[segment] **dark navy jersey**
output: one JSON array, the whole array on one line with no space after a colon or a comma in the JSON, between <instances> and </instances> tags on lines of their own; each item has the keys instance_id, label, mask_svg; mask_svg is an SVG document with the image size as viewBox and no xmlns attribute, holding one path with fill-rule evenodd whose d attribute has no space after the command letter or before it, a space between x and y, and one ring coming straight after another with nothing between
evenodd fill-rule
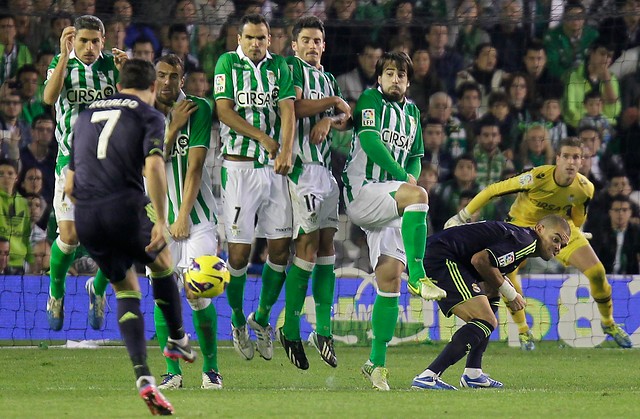
<instances>
[{"instance_id":1,"label":"dark navy jersey","mask_svg":"<svg viewBox=\"0 0 640 419\"><path fill-rule=\"evenodd\" d=\"M471 264L471 258L475 253L485 250L489 251L491 264L505 274L511 272L517 268L523 260L536 251L537 235L532 228L524 227L519 227L509 223L497 221L486 221L467 224L447 229L428 237L425 259L444 257L475 270Z\"/></svg>"},{"instance_id":2,"label":"dark navy jersey","mask_svg":"<svg viewBox=\"0 0 640 419\"><path fill-rule=\"evenodd\" d=\"M104 197L127 190L138 190L144 194L142 172L146 157L155 153L162 155L164 140L165 118L161 113L135 96L122 94L117 94L106 99L93 102L87 109L80 113L73 127L73 142L69 169L74 170L74 196L79 200L88 200Z\"/></svg>"}]
</instances>

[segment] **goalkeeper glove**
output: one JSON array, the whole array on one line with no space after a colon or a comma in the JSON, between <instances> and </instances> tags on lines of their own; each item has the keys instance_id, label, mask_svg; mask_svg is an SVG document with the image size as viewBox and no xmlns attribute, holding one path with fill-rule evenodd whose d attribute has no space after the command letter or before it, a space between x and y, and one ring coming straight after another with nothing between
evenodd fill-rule
<instances>
[{"instance_id":1,"label":"goalkeeper glove","mask_svg":"<svg viewBox=\"0 0 640 419\"><path fill-rule=\"evenodd\" d=\"M471 215L463 208L460 212L452 217L445 223L444 227L445 229L465 224L470 222L471 220Z\"/></svg>"}]
</instances>

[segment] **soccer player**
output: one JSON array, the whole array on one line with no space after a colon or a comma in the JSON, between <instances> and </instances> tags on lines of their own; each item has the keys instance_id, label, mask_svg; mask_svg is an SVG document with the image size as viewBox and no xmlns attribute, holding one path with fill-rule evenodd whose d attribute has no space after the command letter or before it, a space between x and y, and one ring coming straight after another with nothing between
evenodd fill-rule
<instances>
[{"instance_id":1,"label":"soccer player","mask_svg":"<svg viewBox=\"0 0 640 419\"><path fill-rule=\"evenodd\" d=\"M173 408L157 389L146 361L146 341L144 333L144 318L140 308L141 292L133 262L145 263L151 270L151 279L154 299L162 311L169 328L169 337L163 352L168 356L193 362L196 356L183 329L180 298L169 249L166 245L167 217L166 205L167 189L163 151L165 121L163 115L154 109L156 73L152 63L134 58L124 65L120 79L121 93L107 99L98 100L76 118L73 129L74 141L69 158L65 191L71 197L75 198L76 225L78 236L93 258L111 281L116 294L118 323L135 371L137 389L153 414L172 414ZM144 169L148 198L145 194L142 175Z\"/></svg>"},{"instance_id":2,"label":"soccer player","mask_svg":"<svg viewBox=\"0 0 640 419\"><path fill-rule=\"evenodd\" d=\"M347 130L352 110L343 99L335 78L322 68L321 59L325 47L323 22L313 15L297 20L292 31L293 36L292 47L296 55L286 59L292 69L293 79L296 95L295 107L297 122L296 136L293 149L293 169L289 177L289 187L293 209L293 236L295 240L295 256L285 282L285 322L279 332L280 340L291 362L300 369L308 369L309 364L301 341L300 330L300 317L306 297L309 280L311 276L316 316L316 330L310 334L309 341L318 351L324 362L335 368L337 363L331 332L331 311L334 299L335 277L334 271L335 255L333 240L338 224L338 211L339 191L337 183L331 172L330 159L331 129Z\"/></svg>"},{"instance_id":3,"label":"soccer player","mask_svg":"<svg viewBox=\"0 0 640 419\"><path fill-rule=\"evenodd\" d=\"M549 260L559 253L568 243L571 232L570 224L560 215L549 215L537 222L533 228L519 227L509 223L497 221L478 222L445 230L429 237L424 262L427 275L447 292L447 297L437 302L441 310L447 318L453 314L467 323L457 330L439 356L420 374L413 379L412 388L420 389L457 390L440 379L441 374L450 366L457 362L468 353L466 367L460 381L461 387L480 388L503 388L503 383L493 379L482 371L482 358L488 344L490 335L498 324L495 314L502 294L511 310L523 310L526 304L523 298L503 275L514 270L527 257L538 257Z\"/></svg>"},{"instance_id":4,"label":"soccer player","mask_svg":"<svg viewBox=\"0 0 640 419\"><path fill-rule=\"evenodd\" d=\"M565 217L571 228L571 241L558 255L558 260L564 264L575 267L589 279L591 294L597 304L604 333L612 337L618 345L624 348L630 348L632 344L628 334L614 321L611 297L611 287L607 280L605 269L587 240L579 229L586 219L588 205L593 196L594 186L588 179L577 171L582 163L583 149L581 141L573 136L560 141L556 157L556 165L548 165L540 166L514 177L490 185L473 198L466 207L446 222L445 228L469 222L473 214L489 202L492 198L512 193L519 193L510 210L508 221L518 226L531 227L540 219L546 215L555 214ZM518 325L521 348L525 350L535 349L531 332L527 323L524 310L513 312L514 321ZM521 285L517 280L515 269L509 277L518 292L522 295Z\"/></svg>"},{"instance_id":5,"label":"soccer player","mask_svg":"<svg viewBox=\"0 0 640 419\"><path fill-rule=\"evenodd\" d=\"M75 228L73 204L64 192L65 179L73 137L72 129L79 113L95 100L102 99L115 93L119 74L119 69L126 60L126 53L116 49L112 50L113 56L102 53L105 32L103 22L95 16L85 15L77 18L73 26L67 27L63 30L60 40L60 53L54 58L49 67L43 97L44 102L55 107L57 118L55 134L58 145L58 153L55 172L56 180L53 205L59 230L59 236L52 245L49 298L47 302L47 316L51 330L61 330L64 318L64 300L66 275L74 259L75 251L79 244ZM89 323L93 329L99 329L103 324L105 300L104 294L109 280L99 270L95 278L87 280L86 287L90 297Z\"/></svg>"},{"instance_id":6,"label":"soccer player","mask_svg":"<svg viewBox=\"0 0 640 419\"><path fill-rule=\"evenodd\" d=\"M184 80L184 70L182 60L176 55L171 54L161 57L156 64L156 98L155 107L165 116L166 126L164 151L166 172L168 181L168 219L170 236L169 247L179 278L196 256L215 255L217 250L216 221L216 203L211 190L208 171L204 165L210 142L212 110L207 101L201 97L188 96L181 90ZM187 298L188 303L193 311L193 323L204 358L202 377L202 389L222 389L222 378L218 372L217 357L217 312L210 298ZM167 371L159 389L182 388L182 372L178 361L166 357ZM161 348L165 346L169 334L169 330L160 307L157 303L154 307L154 317L157 337Z\"/></svg>"},{"instance_id":7,"label":"soccer player","mask_svg":"<svg viewBox=\"0 0 640 419\"><path fill-rule=\"evenodd\" d=\"M387 380L388 372L385 367L387 345L393 336L398 316L398 301L400 294L401 276L408 265L410 292L426 299L438 299L444 297L444 291L435 286L426 276L422 262L426 245L428 198L427 192L416 184L421 170L420 159L423 154L423 144L419 109L410 101L406 100L405 94L413 73L413 66L410 58L404 53L383 53L376 65L377 88L365 90L358 100L354 114L354 124L355 134L343 176L347 213L351 220L366 232L371 265L374 269L378 288L372 314L373 343L369 360L362 366L362 372L377 390L390 390Z\"/></svg>"},{"instance_id":8,"label":"soccer player","mask_svg":"<svg viewBox=\"0 0 640 419\"><path fill-rule=\"evenodd\" d=\"M246 325L252 328L257 338L257 350L262 358L270 360L273 354L272 329L269 323L270 312L279 295L284 284L292 231L292 212L286 175L290 171L295 120L294 107L295 93L290 70L284 58L270 53L267 49L270 43L269 24L261 14L249 14L242 18L239 25L238 48L221 56L216 65L214 80L214 96L220 121L223 160L222 175L223 215L229 250L228 264L231 280L226 290L228 300L232 310L233 346L242 358L249 360L255 355ZM257 236L267 238L268 258L263 269L261 294L257 310L246 318L243 311L244 290L247 270L257 215Z\"/></svg>"}]
</instances>

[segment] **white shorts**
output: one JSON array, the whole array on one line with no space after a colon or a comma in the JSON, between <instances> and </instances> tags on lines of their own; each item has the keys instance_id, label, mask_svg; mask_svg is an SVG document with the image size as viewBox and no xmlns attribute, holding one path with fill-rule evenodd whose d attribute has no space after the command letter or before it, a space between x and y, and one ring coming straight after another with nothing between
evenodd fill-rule
<instances>
[{"instance_id":1,"label":"white shorts","mask_svg":"<svg viewBox=\"0 0 640 419\"><path fill-rule=\"evenodd\" d=\"M296 183L289 178L289 188L293 211L293 236L294 240L300 234L307 234L322 229L329 228L338 229L338 215L339 189L336 181L331 172L323 166L318 164L303 165L303 170Z\"/></svg>"},{"instance_id":2,"label":"white shorts","mask_svg":"<svg viewBox=\"0 0 640 419\"><path fill-rule=\"evenodd\" d=\"M406 266L406 256L400 227L382 227L371 229L363 229L366 233L369 250L370 263L374 270L377 266L379 257L385 255L400 261Z\"/></svg>"},{"instance_id":3,"label":"white shorts","mask_svg":"<svg viewBox=\"0 0 640 419\"><path fill-rule=\"evenodd\" d=\"M53 206L57 223L64 221L68 221L75 222L74 210L75 206L71 201L64 191L68 166L66 166L62 169L60 174L55 173L55 184L54 191Z\"/></svg>"},{"instance_id":4,"label":"white shorts","mask_svg":"<svg viewBox=\"0 0 640 419\"><path fill-rule=\"evenodd\" d=\"M263 237L269 239L290 238L292 234L292 210L287 178L275 173L274 168L269 166L254 169L254 161L243 162L224 160L222 177L223 219L227 241L231 243L249 244L253 242L254 237Z\"/></svg>"},{"instance_id":5,"label":"white shorts","mask_svg":"<svg viewBox=\"0 0 640 419\"><path fill-rule=\"evenodd\" d=\"M181 272L188 268L192 260L200 256L207 255L217 255L217 245L216 224L212 222L205 222L191 227L190 231L190 235L186 240L176 241L170 238L168 244L176 271Z\"/></svg>"}]
</instances>

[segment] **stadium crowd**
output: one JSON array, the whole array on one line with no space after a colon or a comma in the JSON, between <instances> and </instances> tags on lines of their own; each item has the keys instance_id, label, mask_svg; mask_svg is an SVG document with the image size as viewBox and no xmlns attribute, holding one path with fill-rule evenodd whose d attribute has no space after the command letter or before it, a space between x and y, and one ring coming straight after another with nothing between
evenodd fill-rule
<instances>
[{"instance_id":1,"label":"stadium crowd","mask_svg":"<svg viewBox=\"0 0 640 419\"><path fill-rule=\"evenodd\" d=\"M404 51L412 58L415 68L408 94L421 111L425 153L418 183L429 192L429 233L437 232L485 186L533 167L554 163L559 140L571 135L582 139L585 151L581 171L596 187L585 230L594 233L594 247L609 273L631 274L639 272L640 244L640 209L637 202L640 185L640 148L635 144L640 134L640 0L569 1L541 0L452 1L400 0L394 1L332 0L179 0L52 1L10 0L1 3L0 26L0 143L0 243L9 242L8 261L0 260L3 274L46 274L51 244L56 235L55 217L51 214L57 144L54 140L55 117L42 98L49 65L60 49L60 36L77 15L93 14L104 18L106 29L105 51L118 48L137 58L152 60L170 51L183 59L186 74L184 92L213 101L212 84L216 64L222 53L236 49L239 17L255 11L268 17L271 25L271 53L291 56L291 27L300 16L314 14L326 23L326 51L323 57L324 69L335 75L345 100L353 107L363 91L375 85L375 64L384 51ZM371 272L363 231L346 222L337 242L337 266L355 266ZM352 131L334 133L332 147L333 172L339 182L351 141ZM473 219L504 220L515 196L504 196L484 207ZM93 273L98 268L81 252L71 273ZM250 271L259 273L266 258L265 245L257 244ZM207 164L219 170L220 162L213 147Z\"/></svg>"}]
</instances>

